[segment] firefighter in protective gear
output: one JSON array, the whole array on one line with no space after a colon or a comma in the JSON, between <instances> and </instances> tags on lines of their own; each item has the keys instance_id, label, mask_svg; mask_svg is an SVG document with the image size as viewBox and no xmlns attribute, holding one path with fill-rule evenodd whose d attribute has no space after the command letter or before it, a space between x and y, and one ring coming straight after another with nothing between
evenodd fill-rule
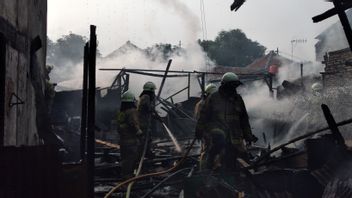
<instances>
[{"instance_id":1,"label":"firefighter in protective gear","mask_svg":"<svg viewBox=\"0 0 352 198\"><path fill-rule=\"evenodd\" d=\"M312 130L315 130L321 128L325 126L325 122L321 121L324 120L324 115L321 111L321 104L325 104L329 103L326 97L323 93L323 85L319 82L314 82L311 87L312 91L312 95L311 96L307 98L307 103L309 106L305 108L308 114L306 121L307 121L306 127ZM304 131L304 130L305 129L301 130Z\"/></svg>"},{"instance_id":2,"label":"firefighter in protective gear","mask_svg":"<svg viewBox=\"0 0 352 198\"><path fill-rule=\"evenodd\" d=\"M217 86L215 84L211 83L209 84L205 87L204 93L205 92L200 101L196 104L194 113L194 117L197 121L199 118L199 117L201 109L205 102L206 98L217 90Z\"/></svg>"},{"instance_id":3,"label":"firefighter in protective gear","mask_svg":"<svg viewBox=\"0 0 352 198\"><path fill-rule=\"evenodd\" d=\"M195 108L194 114L194 118L197 120L199 119L201 110L205 104L206 98L217 90L217 86L215 84L211 83L205 87L204 93L205 92L200 101L196 103ZM202 148L200 158L200 170L204 169L206 164L205 157L205 151L207 150L207 146L208 146L210 142L210 138L206 135L201 138L202 140Z\"/></svg>"},{"instance_id":4,"label":"firefighter in protective gear","mask_svg":"<svg viewBox=\"0 0 352 198\"><path fill-rule=\"evenodd\" d=\"M121 102L120 110L117 116L117 124L118 124L117 128L120 135L120 141L121 163L121 173L124 178L128 178L133 176L133 172L137 165L142 153L142 143L140 138L144 131L141 130L138 118L138 112L136 108L136 102L134 94L132 94L129 90L122 95Z\"/></svg>"},{"instance_id":5,"label":"firefighter in protective gear","mask_svg":"<svg viewBox=\"0 0 352 198\"><path fill-rule=\"evenodd\" d=\"M323 89L323 85L321 83L317 82L315 83L311 86L313 95L318 96L320 96L322 93Z\"/></svg>"},{"instance_id":6,"label":"firefighter in protective gear","mask_svg":"<svg viewBox=\"0 0 352 198\"><path fill-rule=\"evenodd\" d=\"M247 112L242 97L237 93L236 88L242 84L236 74L229 72L223 75L219 89L219 90L208 96L202 109L200 115L196 128L196 138L209 137L210 141L206 147L206 155L205 153L206 163L205 168L210 169L216 169L220 167L223 170L234 170L236 166L236 161L237 157L247 158L247 154L245 149L243 139L249 144L258 140L252 133Z\"/></svg>"},{"instance_id":7,"label":"firefighter in protective gear","mask_svg":"<svg viewBox=\"0 0 352 198\"><path fill-rule=\"evenodd\" d=\"M137 107L139 115L139 119L141 128L145 133L143 136L143 141L148 141L148 147L146 152L146 156L148 157L152 157L153 155L150 146L151 140L150 135L152 119L152 116L155 110L155 93L156 87L154 83L149 81L144 84L143 88L143 92L140 94L139 99L138 107Z\"/></svg>"}]
</instances>

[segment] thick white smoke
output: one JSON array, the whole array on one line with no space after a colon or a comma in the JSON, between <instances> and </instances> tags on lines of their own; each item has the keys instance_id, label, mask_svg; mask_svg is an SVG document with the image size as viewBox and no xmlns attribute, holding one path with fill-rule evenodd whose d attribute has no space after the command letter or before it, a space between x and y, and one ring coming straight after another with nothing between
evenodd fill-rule
<instances>
[{"instance_id":1,"label":"thick white smoke","mask_svg":"<svg viewBox=\"0 0 352 198\"><path fill-rule=\"evenodd\" d=\"M199 45L197 41L197 37L200 31L200 23L199 19L185 4L178 0L154 0L166 9L171 10L171 14L175 15L181 18L182 24L178 24L184 26L187 31L187 39L181 51L170 55L170 57L173 61L170 70L203 71L212 67L215 64L208 58ZM109 68L144 69L160 69L165 70L168 61L163 58L163 53L157 48L152 49L153 58L147 55L144 50L134 47L132 47L127 44L122 49L118 50L103 58L97 60L97 68ZM82 81L81 77L83 72L82 69L82 62L74 67L66 76L70 77L68 81L60 82L56 90L77 89L81 88ZM150 77L132 74L130 77L130 89L137 95L141 92L143 84L147 81L152 81L159 85L160 85L161 78ZM187 78L176 78L174 79L168 78L164 88L162 91L162 97L166 97L179 90L187 86ZM97 87L105 87L110 86L114 78L118 73L118 71L101 71L97 70ZM199 85L196 80L196 76L192 76L191 89L192 95L198 95L200 91ZM185 99L185 93L175 100L181 100ZM61 75L65 75L66 70L62 72L57 72Z\"/></svg>"},{"instance_id":2,"label":"thick white smoke","mask_svg":"<svg viewBox=\"0 0 352 198\"><path fill-rule=\"evenodd\" d=\"M198 37L201 28L200 27L200 22L198 17L183 3L179 0L155 0L165 7L165 10L171 10L178 16L179 16L184 23L185 28L189 31L187 35L188 35L188 42L193 43L197 40L197 35Z\"/></svg>"},{"instance_id":3,"label":"thick white smoke","mask_svg":"<svg viewBox=\"0 0 352 198\"><path fill-rule=\"evenodd\" d=\"M310 79L304 81L304 92L295 95L291 97L278 100L276 98L277 91L275 89L273 96L271 96L268 85L263 81L257 81L252 83L247 86L243 87L240 91L243 97L251 119L251 125L255 134L261 138L263 133L264 133L272 146L282 143L307 132L307 123L312 112L322 114L319 106L320 104L315 105L314 110L312 107L312 101L308 98L312 95L310 86L317 81L316 78L319 78L320 74L323 70L322 64L317 63L304 63L303 71L304 79ZM301 85L300 70L300 63L289 63L286 58L280 61L284 64L279 68L279 72L276 78L276 83L272 86L275 88L281 85L284 80L287 80L294 83L299 86ZM315 126L319 127L320 125Z\"/></svg>"}]
</instances>

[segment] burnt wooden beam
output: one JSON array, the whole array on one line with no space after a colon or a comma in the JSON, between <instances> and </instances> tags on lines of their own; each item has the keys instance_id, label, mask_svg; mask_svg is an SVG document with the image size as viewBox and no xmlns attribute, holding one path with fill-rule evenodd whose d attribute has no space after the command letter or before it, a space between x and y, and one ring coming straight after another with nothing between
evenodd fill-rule
<instances>
[{"instance_id":1,"label":"burnt wooden beam","mask_svg":"<svg viewBox=\"0 0 352 198\"><path fill-rule=\"evenodd\" d=\"M88 187L88 198L94 198L94 177L95 155L95 106L96 84L96 51L97 45L96 30L96 26L91 25L90 28L89 54L88 87L89 87L88 94L88 119L87 142L87 155Z\"/></svg>"},{"instance_id":2,"label":"burnt wooden beam","mask_svg":"<svg viewBox=\"0 0 352 198\"><path fill-rule=\"evenodd\" d=\"M159 98L161 94L163 87L169 71L170 65L171 67L172 60L171 58L168 62L163 78L160 86L159 89L157 96L157 98Z\"/></svg>"},{"instance_id":3,"label":"burnt wooden beam","mask_svg":"<svg viewBox=\"0 0 352 198\"><path fill-rule=\"evenodd\" d=\"M138 74L143 75L154 77L164 77L164 75L151 73L138 71L129 71L128 73ZM181 77L188 77L188 75L184 74L186 75L169 75L165 76L168 78Z\"/></svg>"},{"instance_id":4,"label":"burnt wooden beam","mask_svg":"<svg viewBox=\"0 0 352 198\"><path fill-rule=\"evenodd\" d=\"M88 66L89 56L89 43L86 43L85 47L84 48L84 54L83 73L82 93L81 116L81 122L80 145L81 143L80 148L81 158L84 162L86 159L86 154L85 156L86 150L86 144L87 124L87 105L88 85L88 72L89 64Z\"/></svg>"},{"instance_id":5,"label":"burnt wooden beam","mask_svg":"<svg viewBox=\"0 0 352 198\"><path fill-rule=\"evenodd\" d=\"M333 8L323 13L312 18L313 22L316 23L320 22L333 16L337 14L338 14L338 12L336 8ZM346 9L352 8L352 2L347 2L343 4L342 7L343 10L348 10Z\"/></svg>"},{"instance_id":6,"label":"burnt wooden beam","mask_svg":"<svg viewBox=\"0 0 352 198\"><path fill-rule=\"evenodd\" d=\"M345 146L345 142L343 136L342 136L337 124L329 108L326 104L322 104L321 107L323 111L325 118L328 124L329 128L331 131L335 139L339 145L341 145Z\"/></svg>"},{"instance_id":7,"label":"burnt wooden beam","mask_svg":"<svg viewBox=\"0 0 352 198\"><path fill-rule=\"evenodd\" d=\"M352 30L347 16L343 7L343 3L339 0L333 0L333 3L336 9L342 25L346 35L351 51L352 49Z\"/></svg>"},{"instance_id":8,"label":"burnt wooden beam","mask_svg":"<svg viewBox=\"0 0 352 198\"><path fill-rule=\"evenodd\" d=\"M164 73L165 71L166 70L150 69L129 69L121 68L123 69L115 68L101 68L100 71L119 71L132 72L136 71L145 72L155 72ZM209 74L218 75L222 75L225 73L223 72L205 72L199 71L193 70L195 71L176 70L169 70L168 73L178 73L195 74ZM262 76L265 74L259 73L255 74L236 74L239 76Z\"/></svg>"}]
</instances>

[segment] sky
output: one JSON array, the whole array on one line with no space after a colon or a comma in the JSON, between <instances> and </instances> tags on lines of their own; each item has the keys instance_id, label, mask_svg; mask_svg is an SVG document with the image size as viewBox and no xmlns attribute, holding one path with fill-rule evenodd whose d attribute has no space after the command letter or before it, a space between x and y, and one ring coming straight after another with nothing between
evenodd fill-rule
<instances>
[{"instance_id":1,"label":"sky","mask_svg":"<svg viewBox=\"0 0 352 198\"><path fill-rule=\"evenodd\" d=\"M128 40L143 48L158 43L169 43L177 45L180 41L184 47L198 39L203 39L200 16L200 0L48 0L48 37L54 40L71 32L89 37L89 24L97 25L97 35L99 42L99 48L104 56L121 46ZM277 50L287 56L291 55L292 46L291 41L295 39L307 39L306 43L297 44L293 46L293 55L302 60L315 61L314 45L318 41L313 38L339 19L335 16L319 23L313 23L311 18L333 7L332 3L321 0L247 0L238 12L231 12L229 7L234 0L204 0L204 5L207 30L207 39L214 39L218 33L223 30L240 29L251 39L260 43L270 50Z\"/></svg>"}]
</instances>

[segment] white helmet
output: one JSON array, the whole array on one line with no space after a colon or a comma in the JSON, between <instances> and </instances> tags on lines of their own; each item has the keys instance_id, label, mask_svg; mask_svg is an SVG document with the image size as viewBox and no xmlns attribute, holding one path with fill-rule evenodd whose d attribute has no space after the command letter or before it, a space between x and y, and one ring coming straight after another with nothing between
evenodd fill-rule
<instances>
[{"instance_id":1,"label":"white helmet","mask_svg":"<svg viewBox=\"0 0 352 198\"><path fill-rule=\"evenodd\" d=\"M321 83L317 82L315 83L311 86L313 92L319 92L323 90L323 85Z\"/></svg>"}]
</instances>

